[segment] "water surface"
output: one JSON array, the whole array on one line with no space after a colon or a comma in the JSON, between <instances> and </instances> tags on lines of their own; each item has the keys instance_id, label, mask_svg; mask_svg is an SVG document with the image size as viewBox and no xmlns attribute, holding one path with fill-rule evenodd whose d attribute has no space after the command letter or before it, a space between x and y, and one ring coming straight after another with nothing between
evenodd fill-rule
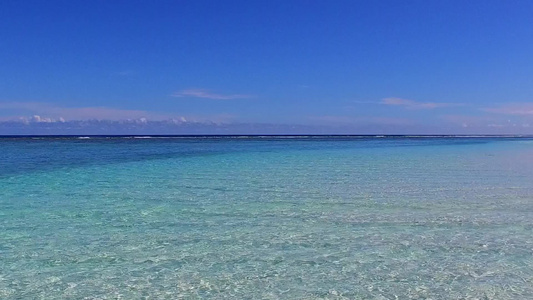
<instances>
[{"instance_id":1,"label":"water surface","mask_svg":"<svg viewBox=\"0 0 533 300\"><path fill-rule=\"evenodd\" d=\"M178 137L156 138L0 138L0 299L168 299L185 298L242 299L524 299L533 298L533 138L450 137Z\"/></svg>"}]
</instances>

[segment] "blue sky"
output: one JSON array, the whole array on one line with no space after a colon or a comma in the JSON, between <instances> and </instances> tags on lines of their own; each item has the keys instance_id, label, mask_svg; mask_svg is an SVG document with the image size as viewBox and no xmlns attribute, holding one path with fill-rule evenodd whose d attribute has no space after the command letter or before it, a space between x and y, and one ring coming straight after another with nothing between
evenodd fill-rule
<instances>
[{"instance_id":1,"label":"blue sky","mask_svg":"<svg viewBox=\"0 0 533 300\"><path fill-rule=\"evenodd\" d=\"M384 1L197 1L26 1L0 1L0 133L9 133L15 121L29 127L25 132L32 133L42 123L56 123L54 133L62 133L62 124L91 120L113 121L118 129L128 122L138 124L169 123L167 133L184 124L200 124L208 134L205 124L223 125L234 129L243 126L249 131L283 133L298 128L310 133L533 133L533 1Z\"/></svg>"}]
</instances>

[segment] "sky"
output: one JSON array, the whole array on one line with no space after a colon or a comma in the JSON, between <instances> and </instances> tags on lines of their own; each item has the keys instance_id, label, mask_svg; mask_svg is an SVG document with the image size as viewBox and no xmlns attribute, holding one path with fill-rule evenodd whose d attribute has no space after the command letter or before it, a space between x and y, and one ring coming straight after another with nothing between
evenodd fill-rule
<instances>
[{"instance_id":1,"label":"sky","mask_svg":"<svg viewBox=\"0 0 533 300\"><path fill-rule=\"evenodd\" d=\"M101 0L83 1L29 0L21 1L0 1L0 134L122 134L253 133L292 134L296 133L383 134L533 134L533 1L457 0L294 1L286 0L223 1Z\"/></svg>"}]
</instances>

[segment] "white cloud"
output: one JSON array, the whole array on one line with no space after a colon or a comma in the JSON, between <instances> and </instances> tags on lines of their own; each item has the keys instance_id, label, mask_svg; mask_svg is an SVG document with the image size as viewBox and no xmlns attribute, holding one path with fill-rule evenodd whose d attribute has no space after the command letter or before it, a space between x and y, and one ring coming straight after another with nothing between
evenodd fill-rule
<instances>
[{"instance_id":1,"label":"white cloud","mask_svg":"<svg viewBox=\"0 0 533 300\"><path fill-rule=\"evenodd\" d=\"M492 113L509 115L526 116L533 116L533 103L510 103L512 104L508 104L497 107L488 108L484 108L482 109L483 111Z\"/></svg>"},{"instance_id":2,"label":"white cloud","mask_svg":"<svg viewBox=\"0 0 533 300\"><path fill-rule=\"evenodd\" d=\"M382 100L381 104L395 106L402 106L411 109L431 109L447 107L461 106L464 104L456 103L434 102L420 102L412 100L397 98L392 97L390 98L386 98Z\"/></svg>"},{"instance_id":3,"label":"white cloud","mask_svg":"<svg viewBox=\"0 0 533 300\"><path fill-rule=\"evenodd\" d=\"M310 117L310 120L320 123L332 125L358 125L362 124L383 125L414 125L415 123L413 120L405 118L378 117L356 117L333 115L325 115L321 116L316 116Z\"/></svg>"},{"instance_id":4,"label":"white cloud","mask_svg":"<svg viewBox=\"0 0 533 300\"><path fill-rule=\"evenodd\" d=\"M213 93L203 89L186 89L172 94L173 97L186 97L203 98L217 100L225 100L242 99L251 98L254 96L242 94L219 94Z\"/></svg>"},{"instance_id":5,"label":"white cloud","mask_svg":"<svg viewBox=\"0 0 533 300\"><path fill-rule=\"evenodd\" d=\"M64 107L48 103L32 102L0 102L0 111L4 110L4 116L0 116L0 122L19 122L27 124L34 123L62 123L74 121L86 121L90 120L105 121L131 122L141 124L146 124L159 121L165 123L179 124L192 123L227 124L236 120L237 116L227 113L199 115L180 115L168 113L162 113L140 110L121 109L106 107ZM6 110L13 110L17 111L17 115L6 115Z\"/></svg>"},{"instance_id":6,"label":"white cloud","mask_svg":"<svg viewBox=\"0 0 533 300\"><path fill-rule=\"evenodd\" d=\"M137 119L146 118L152 120L161 120L170 118L171 116L163 114L139 110L120 109L107 107L64 107L48 103L32 102L0 102L0 109L11 109L20 110L26 112L27 114L34 115L29 121L38 122L52 122L56 121L63 122L67 120L87 120L91 119L102 120L114 120Z\"/></svg>"},{"instance_id":7,"label":"white cloud","mask_svg":"<svg viewBox=\"0 0 533 300\"><path fill-rule=\"evenodd\" d=\"M444 115L439 117L445 121L452 124L459 125L463 127L482 128L486 127L493 128L502 128L506 129L514 127L520 127L526 129L530 127L530 123L521 118L517 118L512 120L507 118L509 116L501 115L479 115L475 116L469 115Z\"/></svg>"},{"instance_id":8,"label":"white cloud","mask_svg":"<svg viewBox=\"0 0 533 300\"><path fill-rule=\"evenodd\" d=\"M51 118L43 118L38 115L34 115L30 120L33 122L42 123L49 123L56 122L56 120Z\"/></svg>"}]
</instances>

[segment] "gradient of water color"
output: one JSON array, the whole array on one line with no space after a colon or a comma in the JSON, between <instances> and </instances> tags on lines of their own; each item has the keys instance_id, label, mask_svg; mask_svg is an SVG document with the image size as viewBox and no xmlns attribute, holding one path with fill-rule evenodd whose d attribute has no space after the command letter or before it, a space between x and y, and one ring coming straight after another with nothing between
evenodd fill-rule
<instances>
[{"instance_id":1,"label":"gradient of water color","mask_svg":"<svg viewBox=\"0 0 533 300\"><path fill-rule=\"evenodd\" d=\"M533 140L526 138L289 137L101 138L0 138L0 299L176 299L180 298L251 299L533 299Z\"/></svg>"}]
</instances>

